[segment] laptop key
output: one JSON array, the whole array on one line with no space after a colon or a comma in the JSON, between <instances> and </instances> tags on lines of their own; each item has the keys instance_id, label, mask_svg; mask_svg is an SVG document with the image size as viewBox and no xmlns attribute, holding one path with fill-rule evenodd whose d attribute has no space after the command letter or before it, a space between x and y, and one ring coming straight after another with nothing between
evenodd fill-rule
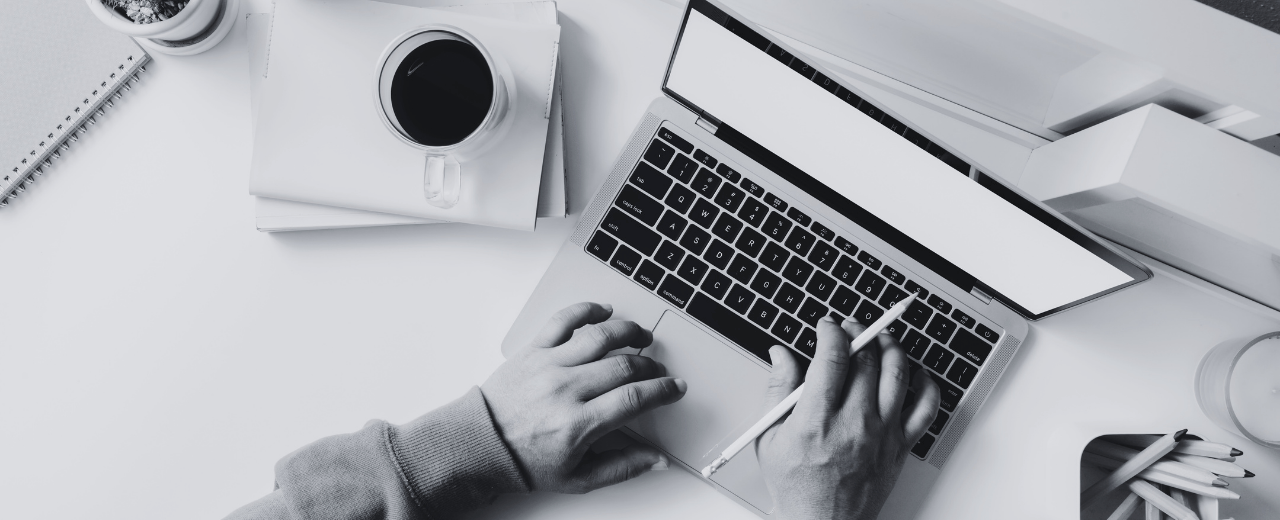
<instances>
[{"instance_id":1,"label":"laptop key","mask_svg":"<svg viewBox=\"0 0 1280 520\"><path fill-rule=\"evenodd\" d=\"M796 315L800 320L812 327L816 327L818 322L822 317L827 315L830 310L820 302L811 297L805 300Z\"/></svg>"},{"instance_id":2,"label":"laptop key","mask_svg":"<svg viewBox=\"0 0 1280 520\"><path fill-rule=\"evenodd\" d=\"M683 233L688 223L684 218L672 211L667 211L659 221L657 228L658 231L672 240L678 240Z\"/></svg>"},{"instance_id":3,"label":"laptop key","mask_svg":"<svg viewBox=\"0 0 1280 520\"><path fill-rule=\"evenodd\" d=\"M707 273L706 277L701 285L701 289L709 295L718 300L724 297L732 285L732 281L728 277L716 270L711 270Z\"/></svg>"},{"instance_id":4,"label":"laptop key","mask_svg":"<svg viewBox=\"0 0 1280 520\"><path fill-rule=\"evenodd\" d=\"M830 296L837 285L835 280L826 275L821 272L816 272L805 286L806 291L821 301L826 301Z\"/></svg>"},{"instance_id":5,"label":"laptop key","mask_svg":"<svg viewBox=\"0 0 1280 520\"><path fill-rule=\"evenodd\" d=\"M980 323L976 325L975 331L979 337L993 344L999 337L999 333Z\"/></svg>"},{"instance_id":6,"label":"laptop key","mask_svg":"<svg viewBox=\"0 0 1280 520\"><path fill-rule=\"evenodd\" d=\"M924 433L920 439L911 450L913 454L922 459L926 457L932 446L936 440L936 438L928 433Z\"/></svg>"},{"instance_id":7,"label":"laptop key","mask_svg":"<svg viewBox=\"0 0 1280 520\"><path fill-rule=\"evenodd\" d=\"M721 269L726 269L734 254L734 249L721 241L715 239L702 257L711 264Z\"/></svg>"},{"instance_id":8,"label":"laptop key","mask_svg":"<svg viewBox=\"0 0 1280 520\"><path fill-rule=\"evenodd\" d=\"M630 183L640 188L655 198L661 199L674 181L668 176L657 170L645 163L639 163L630 178Z\"/></svg>"},{"instance_id":9,"label":"laptop key","mask_svg":"<svg viewBox=\"0 0 1280 520\"><path fill-rule=\"evenodd\" d=\"M765 237L751 228L747 228L741 234L735 244L738 250L750 257L755 258L768 241Z\"/></svg>"},{"instance_id":10,"label":"laptop key","mask_svg":"<svg viewBox=\"0 0 1280 520\"><path fill-rule=\"evenodd\" d=\"M792 313L796 312L805 298L805 294L799 289L789 283L783 283L773 298L773 302L784 310Z\"/></svg>"},{"instance_id":11,"label":"laptop key","mask_svg":"<svg viewBox=\"0 0 1280 520\"><path fill-rule=\"evenodd\" d=\"M902 341L908 328L905 323L899 320L894 320L883 330L889 333L895 340Z\"/></svg>"},{"instance_id":12,"label":"laptop key","mask_svg":"<svg viewBox=\"0 0 1280 520\"><path fill-rule=\"evenodd\" d=\"M921 286L913 280L907 280L904 286L908 293L912 293L919 294L922 300L926 300L929 296L929 291Z\"/></svg>"},{"instance_id":13,"label":"laptop key","mask_svg":"<svg viewBox=\"0 0 1280 520\"><path fill-rule=\"evenodd\" d=\"M776 210L781 212L786 210L788 206L787 203L778 197L770 193L765 193L763 197L764 201Z\"/></svg>"},{"instance_id":14,"label":"laptop key","mask_svg":"<svg viewBox=\"0 0 1280 520\"><path fill-rule=\"evenodd\" d=\"M926 336L917 330L911 329L905 333L900 343L908 355L915 360L920 360L928 350L932 343Z\"/></svg>"},{"instance_id":15,"label":"laptop key","mask_svg":"<svg viewBox=\"0 0 1280 520\"><path fill-rule=\"evenodd\" d=\"M755 294L745 287L741 285L734 285L726 297L725 302L729 307L741 314L746 313L756 298Z\"/></svg>"},{"instance_id":16,"label":"laptop key","mask_svg":"<svg viewBox=\"0 0 1280 520\"><path fill-rule=\"evenodd\" d=\"M633 247L641 253L650 256L658 246L661 240L661 236L646 226L626 214L621 209L611 208L606 217L602 222L601 227L623 242Z\"/></svg>"},{"instance_id":17,"label":"laptop key","mask_svg":"<svg viewBox=\"0 0 1280 520\"><path fill-rule=\"evenodd\" d=\"M644 260L636 272L633 278L644 286L650 290L655 290L658 286L662 278L665 274L665 270L650 260Z\"/></svg>"},{"instance_id":18,"label":"laptop key","mask_svg":"<svg viewBox=\"0 0 1280 520\"><path fill-rule=\"evenodd\" d=\"M744 224L729 213L721 213L712 229L714 234L727 242L733 242L742 228Z\"/></svg>"},{"instance_id":19,"label":"laptop key","mask_svg":"<svg viewBox=\"0 0 1280 520\"><path fill-rule=\"evenodd\" d=\"M886 284L885 280L877 275L872 270L867 270L862 275L854 286L855 290L867 298L873 301L879 297Z\"/></svg>"},{"instance_id":20,"label":"laptop key","mask_svg":"<svg viewBox=\"0 0 1280 520\"><path fill-rule=\"evenodd\" d=\"M743 255L737 253L727 270L727 274L737 280L741 283L746 284L751 280L752 276L758 268L757 264Z\"/></svg>"},{"instance_id":21,"label":"laptop key","mask_svg":"<svg viewBox=\"0 0 1280 520\"><path fill-rule=\"evenodd\" d=\"M715 169L716 173L720 175L730 182L736 184L742 179L742 175L738 172L727 166L727 164L721 163Z\"/></svg>"},{"instance_id":22,"label":"laptop key","mask_svg":"<svg viewBox=\"0 0 1280 520\"><path fill-rule=\"evenodd\" d=\"M652 226L657 222L664 209L662 204L632 186L624 186L617 199L616 206L626 211L641 221Z\"/></svg>"},{"instance_id":23,"label":"laptop key","mask_svg":"<svg viewBox=\"0 0 1280 520\"><path fill-rule=\"evenodd\" d=\"M834 236L834 232L823 225L815 221L810 226L810 228L818 237L828 241L832 240Z\"/></svg>"},{"instance_id":24,"label":"laptop key","mask_svg":"<svg viewBox=\"0 0 1280 520\"><path fill-rule=\"evenodd\" d=\"M858 248L848 240L842 237L836 237L834 242L837 248L849 255L854 255L858 252Z\"/></svg>"},{"instance_id":25,"label":"laptop key","mask_svg":"<svg viewBox=\"0 0 1280 520\"><path fill-rule=\"evenodd\" d=\"M851 316L864 326L868 326L880 318L884 314L884 310L878 307L870 300L862 300Z\"/></svg>"},{"instance_id":26,"label":"laptop key","mask_svg":"<svg viewBox=\"0 0 1280 520\"><path fill-rule=\"evenodd\" d=\"M858 260L869 267L873 270L879 270L882 266L882 262L877 258L873 256L866 251L861 251L857 256Z\"/></svg>"},{"instance_id":27,"label":"laptop key","mask_svg":"<svg viewBox=\"0 0 1280 520\"><path fill-rule=\"evenodd\" d=\"M940 434L943 428L949 419L949 415L946 411L938 410L935 419L928 429L929 432L936 435Z\"/></svg>"},{"instance_id":28,"label":"laptop key","mask_svg":"<svg viewBox=\"0 0 1280 520\"><path fill-rule=\"evenodd\" d=\"M675 154L675 150L670 145L658 140L654 140L644 155L645 160L657 167L661 169L665 169L672 158Z\"/></svg>"},{"instance_id":29,"label":"laptop key","mask_svg":"<svg viewBox=\"0 0 1280 520\"><path fill-rule=\"evenodd\" d=\"M761 270L752 281L750 285L752 289L765 298L772 298L782 282L780 278L767 271Z\"/></svg>"},{"instance_id":30,"label":"laptop key","mask_svg":"<svg viewBox=\"0 0 1280 520\"><path fill-rule=\"evenodd\" d=\"M587 251L601 260L607 262L612 255L618 244L618 241L604 232L597 231L586 247Z\"/></svg>"},{"instance_id":31,"label":"laptop key","mask_svg":"<svg viewBox=\"0 0 1280 520\"><path fill-rule=\"evenodd\" d=\"M691 226L687 228L679 242L681 246L689 250L692 255L701 255L711 240L710 234L695 226Z\"/></svg>"},{"instance_id":32,"label":"laptop key","mask_svg":"<svg viewBox=\"0 0 1280 520\"><path fill-rule=\"evenodd\" d=\"M687 141L673 133L670 129L663 127L658 132L658 136L676 148L687 154L692 153L694 149L693 145Z\"/></svg>"},{"instance_id":33,"label":"laptop key","mask_svg":"<svg viewBox=\"0 0 1280 520\"><path fill-rule=\"evenodd\" d=\"M695 194L690 190L682 185L677 184L669 192L665 200L666 205L678 213L683 214L687 212L697 198Z\"/></svg>"},{"instance_id":34,"label":"laptop key","mask_svg":"<svg viewBox=\"0 0 1280 520\"><path fill-rule=\"evenodd\" d=\"M798 225L807 227L812 221L810 217L804 213L793 207L786 212L787 216L796 222Z\"/></svg>"},{"instance_id":35,"label":"laptop key","mask_svg":"<svg viewBox=\"0 0 1280 520\"><path fill-rule=\"evenodd\" d=\"M628 247L621 246L610 261L610 265L629 277L639 265L642 258L640 254Z\"/></svg>"},{"instance_id":36,"label":"laptop key","mask_svg":"<svg viewBox=\"0 0 1280 520\"><path fill-rule=\"evenodd\" d=\"M950 344L950 348L960 356L980 366L985 362L992 349L991 345L983 341L965 329L958 330Z\"/></svg>"},{"instance_id":37,"label":"laptop key","mask_svg":"<svg viewBox=\"0 0 1280 520\"><path fill-rule=\"evenodd\" d=\"M668 270L676 270L686 253L679 247L668 241L664 241L657 251L654 255L654 260Z\"/></svg>"},{"instance_id":38,"label":"laptop key","mask_svg":"<svg viewBox=\"0 0 1280 520\"><path fill-rule=\"evenodd\" d=\"M906 280L905 276L886 264L880 271L889 281L899 285L903 284Z\"/></svg>"},{"instance_id":39,"label":"laptop key","mask_svg":"<svg viewBox=\"0 0 1280 520\"><path fill-rule=\"evenodd\" d=\"M714 168L718 165L718 160L708 154L704 151L699 149L693 152L693 158L709 168Z\"/></svg>"},{"instance_id":40,"label":"laptop key","mask_svg":"<svg viewBox=\"0 0 1280 520\"><path fill-rule=\"evenodd\" d=\"M774 242L769 242L765 247L762 254L759 258L761 263L770 269L776 272L781 271L790 257L790 253L786 249Z\"/></svg>"},{"instance_id":41,"label":"laptop key","mask_svg":"<svg viewBox=\"0 0 1280 520\"><path fill-rule=\"evenodd\" d=\"M745 198L745 193L734 186L726 183L722 185L714 200L714 202L730 212L736 212Z\"/></svg>"},{"instance_id":42,"label":"laptop key","mask_svg":"<svg viewBox=\"0 0 1280 520\"><path fill-rule=\"evenodd\" d=\"M714 196L721 183L721 178L706 168L701 168L695 177L691 185L695 192L709 199Z\"/></svg>"},{"instance_id":43,"label":"laptop key","mask_svg":"<svg viewBox=\"0 0 1280 520\"><path fill-rule=\"evenodd\" d=\"M720 210L706 199L699 198L688 215L690 219L699 225L705 228L710 228Z\"/></svg>"},{"instance_id":44,"label":"laptop key","mask_svg":"<svg viewBox=\"0 0 1280 520\"><path fill-rule=\"evenodd\" d=\"M829 271L840 255L836 248L825 242L817 242L811 251L808 256L809 261L811 262L822 271Z\"/></svg>"},{"instance_id":45,"label":"laptop key","mask_svg":"<svg viewBox=\"0 0 1280 520\"><path fill-rule=\"evenodd\" d=\"M812 358L816 353L816 341L817 343L816 332L812 329L806 328L800 333L795 345L797 350L804 355Z\"/></svg>"},{"instance_id":46,"label":"laptop key","mask_svg":"<svg viewBox=\"0 0 1280 520\"><path fill-rule=\"evenodd\" d=\"M926 300L929 305L940 311L943 315L950 313L953 307L950 303L935 295L931 295Z\"/></svg>"},{"instance_id":47,"label":"laptop key","mask_svg":"<svg viewBox=\"0 0 1280 520\"><path fill-rule=\"evenodd\" d=\"M709 269L706 263L700 260L695 256L689 255L683 260L676 274L691 284L696 285L702 281L703 276L705 276Z\"/></svg>"},{"instance_id":48,"label":"laptop key","mask_svg":"<svg viewBox=\"0 0 1280 520\"><path fill-rule=\"evenodd\" d=\"M685 155L678 154L667 169L667 173L684 184L687 184L691 182L700 166L697 162Z\"/></svg>"},{"instance_id":49,"label":"laptop key","mask_svg":"<svg viewBox=\"0 0 1280 520\"><path fill-rule=\"evenodd\" d=\"M759 227L769 212L768 207L762 202L753 198L748 198L737 213L738 217L748 224L754 227Z\"/></svg>"},{"instance_id":50,"label":"laptop key","mask_svg":"<svg viewBox=\"0 0 1280 520\"><path fill-rule=\"evenodd\" d=\"M950 369L946 372L946 378L963 389L967 389L972 382L978 370L976 367L962 359L957 359Z\"/></svg>"},{"instance_id":51,"label":"laptop key","mask_svg":"<svg viewBox=\"0 0 1280 520\"><path fill-rule=\"evenodd\" d=\"M835 290L832 298L829 303L836 311L844 315L849 315L853 313L855 308L861 299L858 295L844 286L840 286Z\"/></svg>"},{"instance_id":52,"label":"laptop key","mask_svg":"<svg viewBox=\"0 0 1280 520\"><path fill-rule=\"evenodd\" d=\"M739 185L748 193L756 197L759 197L763 196L765 192L762 187L750 180L743 177Z\"/></svg>"},{"instance_id":53,"label":"laptop key","mask_svg":"<svg viewBox=\"0 0 1280 520\"><path fill-rule=\"evenodd\" d=\"M691 316L709 327L766 363L770 361L768 350L777 342L772 336L704 294L699 293L693 297L686 311Z\"/></svg>"},{"instance_id":54,"label":"laptop key","mask_svg":"<svg viewBox=\"0 0 1280 520\"><path fill-rule=\"evenodd\" d=\"M895 305L908 296L906 292L893 285L888 285L878 300L879 304L887 309Z\"/></svg>"},{"instance_id":55,"label":"laptop key","mask_svg":"<svg viewBox=\"0 0 1280 520\"><path fill-rule=\"evenodd\" d=\"M954 412L959 402L963 396L963 391L946 381L943 376L936 374L930 374L937 384L940 390L941 396L940 408L948 412Z\"/></svg>"},{"instance_id":56,"label":"laptop key","mask_svg":"<svg viewBox=\"0 0 1280 520\"><path fill-rule=\"evenodd\" d=\"M792 223L784 218L781 213L775 213L770 214L765 220L762 230L765 235L779 242L783 242L788 233L792 227Z\"/></svg>"},{"instance_id":57,"label":"laptop key","mask_svg":"<svg viewBox=\"0 0 1280 520\"><path fill-rule=\"evenodd\" d=\"M671 276L667 276L660 285L657 293L662 297L670 302L680 308L684 308L695 291L692 287L675 277Z\"/></svg>"},{"instance_id":58,"label":"laptop key","mask_svg":"<svg viewBox=\"0 0 1280 520\"><path fill-rule=\"evenodd\" d=\"M801 331L802 327L801 323L791 316L783 314L779 316L771 331L774 335L783 340L783 344L789 344L793 342Z\"/></svg>"},{"instance_id":59,"label":"laptop key","mask_svg":"<svg viewBox=\"0 0 1280 520\"><path fill-rule=\"evenodd\" d=\"M906 322L919 329L923 330L927 326L929 319L933 316L933 311L924 302L917 300L910 304L904 313L903 318Z\"/></svg>"},{"instance_id":60,"label":"laptop key","mask_svg":"<svg viewBox=\"0 0 1280 520\"><path fill-rule=\"evenodd\" d=\"M944 373L954 358L953 354L940 344L933 344L922 360L923 365L936 373L940 374Z\"/></svg>"},{"instance_id":61,"label":"laptop key","mask_svg":"<svg viewBox=\"0 0 1280 520\"><path fill-rule=\"evenodd\" d=\"M940 313L935 315L926 329L925 332L934 339L942 344L946 344L956 329L956 324L943 314Z\"/></svg>"},{"instance_id":62,"label":"laptop key","mask_svg":"<svg viewBox=\"0 0 1280 520\"><path fill-rule=\"evenodd\" d=\"M763 299L758 299L753 305L747 316L749 320L767 330L779 313L778 309Z\"/></svg>"},{"instance_id":63,"label":"laptop key","mask_svg":"<svg viewBox=\"0 0 1280 520\"><path fill-rule=\"evenodd\" d=\"M812 234L806 231L801 227L797 227L792 230L785 243L788 249L802 257L807 255L814 244L815 238Z\"/></svg>"},{"instance_id":64,"label":"laptop key","mask_svg":"<svg viewBox=\"0 0 1280 520\"><path fill-rule=\"evenodd\" d=\"M975 322L975 320L971 317L957 308L951 313L951 317L963 328L972 328Z\"/></svg>"},{"instance_id":65,"label":"laptop key","mask_svg":"<svg viewBox=\"0 0 1280 520\"><path fill-rule=\"evenodd\" d=\"M799 286L803 286L813 272L814 268L801 257L792 257L788 262L782 273L784 277Z\"/></svg>"},{"instance_id":66,"label":"laptop key","mask_svg":"<svg viewBox=\"0 0 1280 520\"><path fill-rule=\"evenodd\" d=\"M848 256L841 256L836 263L832 274L836 280L847 285L853 284L857 279L863 268L857 264Z\"/></svg>"}]
</instances>

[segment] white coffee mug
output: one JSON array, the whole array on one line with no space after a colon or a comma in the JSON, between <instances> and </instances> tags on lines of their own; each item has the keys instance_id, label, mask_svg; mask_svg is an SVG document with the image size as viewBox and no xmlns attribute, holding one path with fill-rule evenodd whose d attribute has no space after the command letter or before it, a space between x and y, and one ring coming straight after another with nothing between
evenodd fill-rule
<instances>
[{"instance_id":1,"label":"white coffee mug","mask_svg":"<svg viewBox=\"0 0 1280 520\"><path fill-rule=\"evenodd\" d=\"M514 109L515 87L512 74L504 61L490 53L479 40L457 27L446 25L427 25L406 32L391 42L378 61L375 99L378 113L388 129L404 143L424 153L425 157L423 188L426 201L433 206L449 208L457 204L460 196L463 165L484 153L506 133L510 126Z\"/></svg>"}]
</instances>

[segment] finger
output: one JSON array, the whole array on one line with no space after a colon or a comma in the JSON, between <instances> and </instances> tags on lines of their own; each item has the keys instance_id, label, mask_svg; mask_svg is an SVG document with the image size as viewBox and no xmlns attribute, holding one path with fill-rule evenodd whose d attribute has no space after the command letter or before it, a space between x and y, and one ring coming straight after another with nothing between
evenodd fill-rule
<instances>
[{"instance_id":1,"label":"finger","mask_svg":"<svg viewBox=\"0 0 1280 520\"><path fill-rule=\"evenodd\" d=\"M852 356L851 372L850 376L847 380L845 389L848 395L843 404L844 409L864 416L872 416L879 417L879 405L878 390L880 378L881 350L880 338L883 334L878 335ZM860 334L867 328L858 323L847 320L843 324L846 331Z\"/></svg>"},{"instance_id":2,"label":"finger","mask_svg":"<svg viewBox=\"0 0 1280 520\"><path fill-rule=\"evenodd\" d=\"M779 404L799 386L801 382L799 366L790 350L782 346L774 346L769 351L772 367L765 398L766 409L771 409Z\"/></svg>"},{"instance_id":3,"label":"finger","mask_svg":"<svg viewBox=\"0 0 1280 520\"><path fill-rule=\"evenodd\" d=\"M531 343L533 348L548 348L558 346L571 338L574 331L586 325L598 323L605 321L613 314L612 305L584 302L572 305L555 313Z\"/></svg>"},{"instance_id":4,"label":"finger","mask_svg":"<svg viewBox=\"0 0 1280 520\"><path fill-rule=\"evenodd\" d=\"M917 397L906 413L906 418L903 425L907 448L913 447L936 418L940 402L940 391L937 385L925 371L921 370L914 378L912 384Z\"/></svg>"},{"instance_id":5,"label":"finger","mask_svg":"<svg viewBox=\"0 0 1280 520\"><path fill-rule=\"evenodd\" d=\"M578 329L570 340L555 348L555 357L562 366L573 366L585 364L602 358L611 351L625 347L640 348L647 347L652 341L652 334L632 321L618 320L591 325Z\"/></svg>"},{"instance_id":6,"label":"finger","mask_svg":"<svg viewBox=\"0 0 1280 520\"><path fill-rule=\"evenodd\" d=\"M659 471L669 469L669 459L657 449L647 445L635 444L622 449L602 452L590 459L586 460L576 469L572 478L575 484L575 491L586 492L630 480L650 471Z\"/></svg>"},{"instance_id":7,"label":"finger","mask_svg":"<svg viewBox=\"0 0 1280 520\"><path fill-rule=\"evenodd\" d=\"M652 379L666 375L665 367L660 363L650 358L634 355L618 355L605 358L583 365L570 368L570 372L576 394L584 401L588 401L625 384Z\"/></svg>"},{"instance_id":8,"label":"finger","mask_svg":"<svg viewBox=\"0 0 1280 520\"><path fill-rule=\"evenodd\" d=\"M890 424L899 424L902 407L910 381L910 375L907 356L896 340L890 336L882 333L878 336L881 346L881 358L879 388L879 415Z\"/></svg>"},{"instance_id":9,"label":"finger","mask_svg":"<svg viewBox=\"0 0 1280 520\"><path fill-rule=\"evenodd\" d=\"M678 401L687 390L687 384L681 379L663 377L627 384L610 391L586 403L584 410L591 424L588 436L588 441L593 442L602 435L618 428L647 411Z\"/></svg>"},{"instance_id":10,"label":"finger","mask_svg":"<svg viewBox=\"0 0 1280 520\"><path fill-rule=\"evenodd\" d=\"M806 390L797 404L797 410L815 419L824 419L831 416L839 410L849 367L849 339L844 330L829 317L824 317L819 322L817 328L817 345L813 360L806 375Z\"/></svg>"}]
</instances>

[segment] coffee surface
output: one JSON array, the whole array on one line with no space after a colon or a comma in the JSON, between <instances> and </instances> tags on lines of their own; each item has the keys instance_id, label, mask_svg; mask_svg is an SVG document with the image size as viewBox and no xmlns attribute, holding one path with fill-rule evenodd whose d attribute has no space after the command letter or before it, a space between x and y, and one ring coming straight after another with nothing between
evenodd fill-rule
<instances>
[{"instance_id":1,"label":"coffee surface","mask_svg":"<svg viewBox=\"0 0 1280 520\"><path fill-rule=\"evenodd\" d=\"M492 102L494 87L492 76L484 56L473 46L468 43L454 40L437 40L423 44L408 54L397 69L391 85L391 102L396 119L411 139L425 146L447 146L459 143L473 133L483 122Z\"/></svg>"}]
</instances>

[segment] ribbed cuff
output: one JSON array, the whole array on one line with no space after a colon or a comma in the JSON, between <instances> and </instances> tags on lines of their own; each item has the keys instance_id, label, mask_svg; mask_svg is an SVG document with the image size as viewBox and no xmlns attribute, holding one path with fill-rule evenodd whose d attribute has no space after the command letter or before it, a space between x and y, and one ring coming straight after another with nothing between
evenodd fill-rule
<instances>
[{"instance_id":1,"label":"ribbed cuff","mask_svg":"<svg viewBox=\"0 0 1280 520\"><path fill-rule=\"evenodd\" d=\"M387 429L387 442L403 479L426 517L430 519L451 518L489 503L500 494L530 492L528 487L507 447L498 434L479 388L475 387L460 398L409 423Z\"/></svg>"}]
</instances>

